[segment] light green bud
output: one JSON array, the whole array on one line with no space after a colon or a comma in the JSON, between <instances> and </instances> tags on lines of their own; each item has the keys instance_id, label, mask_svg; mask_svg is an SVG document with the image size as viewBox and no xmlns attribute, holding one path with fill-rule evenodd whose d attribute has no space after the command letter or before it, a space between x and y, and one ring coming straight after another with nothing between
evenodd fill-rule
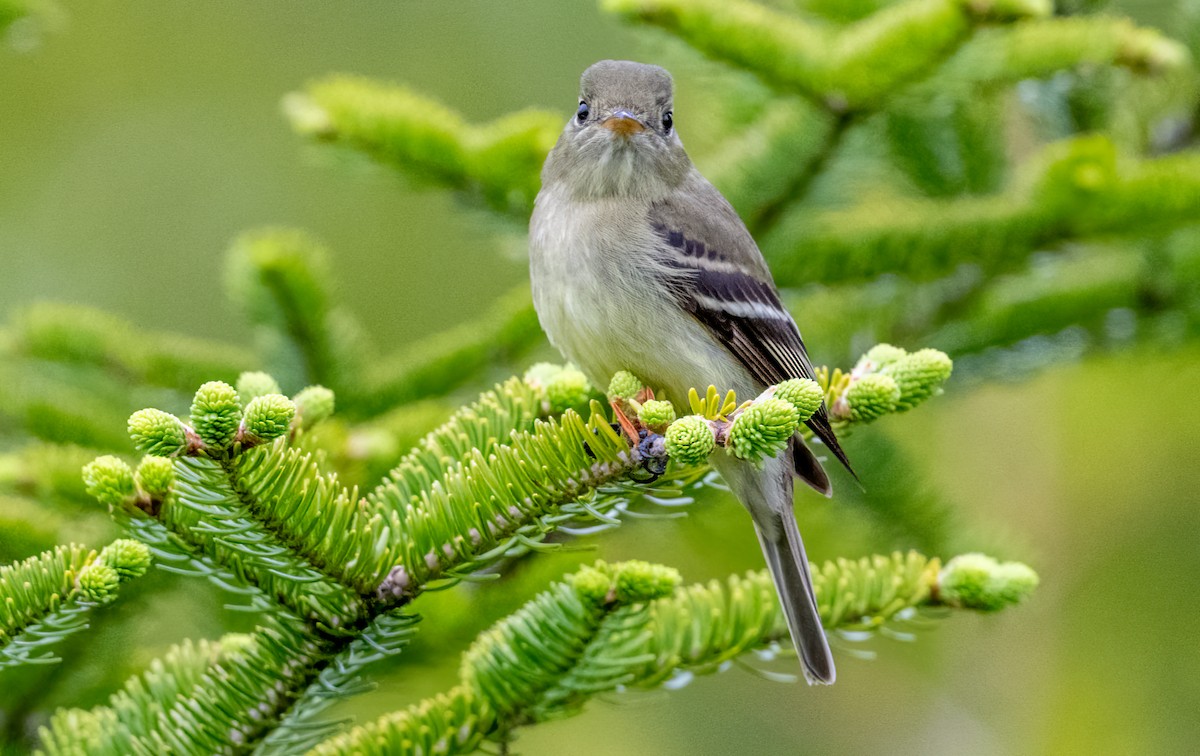
<instances>
[{"instance_id":1,"label":"light green bud","mask_svg":"<svg viewBox=\"0 0 1200 756\"><path fill-rule=\"evenodd\" d=\"M664 566L637 560L633 560L613 565L616 572L616 599L623 604L637 603L649 601L670 595L681 582L681 577L677 570Z\"/></svg>"},{"instance_id":2,"label":"light green bud","mask_svg":"<svg viewBox=\"0 0 1200 756\"><path fill-rule=\"evenodd\" d=\"M673 406L670 402L662 400L649 400L641 405L638 414L639 419L644 426L657 433L663 433L669 425L676 420L676 414Z\"/></svg>"},{"instance_id":3,"label":"light green bud","mask_svg":"<svg viewBox=\"0 0 1200 756\"><path fill-rule=\"evenodd\" d=\"M191 408L191 424L205 444L215 449L224 449L231 445L236 435L241 418L242 410L237 391L231 386L221 381L214 381L203 384L196 393Z\"/></svg>"},{"instance_id":4,"label":"light green bud","mask_svg":"<svg viewBox=\"0 0 1200 756\"><path fill-rule=\"evenodd\" d=\"M180 420L173 415L156 409L144 409L131 414L128 423L128 431L135 446L144 453L160 457L176 456L187 450L188 442L184 427Z\"/></svg>"},{"instance_id":5,"label":"light green bud","mask_svg":"<svg viewBox=\"0 0 1200 756\"><path fill-rule=\"evenodd\" d=\"M578 594L583 601L596 605L605 604L609 599L609 594L613 587L612 577L605 571L597 567L604 564L600 562L596 567L590 566L584 566L572 575L567 576L566 580Z\"/></svg>"},{"instance_id":6,"label":"light green bud","mask_svg":"<svg viewBox=\"0 0 1200 756\"><path fill-rule=\"evenodd\" d=\"M701 415L688 415L670 424L665 433L665 448L669 457L681 464L691 466L703 465L716 447L713 431L708 421Z\"/></svg>"},{"instance_id":7,"label":"light green bud","mask_svg":"<svg viewBox=\"0 0 1200 756\"><path fill-rule=\"evenodd\" d=\"M1016 604L1028 597L1039 584L1039 578L1036 572L1027 565L1017 562L1006 562L999 565L993 574L989 586L991 592L1000 606Z\"/></svg>"},{"instance_id":8,"label":"light green bud","mask_svg":"<svg viewBox=\"0 0 1200 756\"><path fill-rule=\"evenodd\" d=\"M901 412L911 409L939 391L941 386L951 375L953 363L945 353L934 349L924 349L906 356L882 369L880 373L893 377L900 389L900 398L897 403L896 411Z\"/></svg>"},{"instance_id":9,"label":"light green bud","mask_svg":"<svg viewBox=\"0 0 1200 756\"><path fill-rule=\"evenodd\" d=\"M248 371L240 374L236 383L236 390L241 402L247 403L260 396L282 393L278 382L268 373L257 371Z\"/></svg>"},{"instance_id":10,"label":"light green bud","mask_svg":"<svg viewBox=\"0 0 1200 756\"><path fill-rule=\"evenodd\" d=\"M248 405L242 422L245 429L246 439L248 443L261 443L275 439L286 433L296 412L296 405L288 398L279 394L269 394L254 399Z\"/></svg>"},{"instance_id":11,"label":"light green bud","mask_svg":"<svg viewBox=\"0 0 1200 756\"><path fill-rule=\"evenodd\" d=\"M131 539L119 539L106 546L100 553L98 561L114 569L121 580L126 580L139 577L145 573L151 563L151 555L148 547L142 542Z\"/></svg>"},{"instance_id":12,"label":"light green bud","mask_svg":"<svg viewBox=\"0 0 1200 756\"><path fill-rule=\"evenodd\" d=\"M321 385L312 385L300 391L293 399L296 414L303 429L308 429L331 416L335 409L335 396L333 391Z\"/></svg>"},{"instance_id":13,"label":"light green bud","mask_svg":"<svg viewBox=\"0 0 1200 756\"><path fill-rule=\"evenodd\" d=\"M530 385L539 388L543 388L556 376L564 370L563 366L548 362L540 362L533 365L527 369L523 376L523 380Z\"/></svg>"},{"instance_id":14,"label":"light green bud","mask_svg":"<svg viewBox=\"0 0 1200 756\"><path fill-rule=\"evenodd\" d=\"M120 507L135 495L134 478L130 466L115 456L101 456L86 465L82 470L87 493L106 505Z\"/></svg>"},{"instance_id":15,"label":"light green bud","mask_svg":"<svg viewBox=\"0 0 1200 756\"><path fill-rule=\"evenodd\" d=\"M172 460L165 457L147 456L142 459L137 469L135 477L139 488L154 500L161 500L165 498L174 480L174 464Z\"/></svg>"},{"instance_id":16,"label":"light green bud","mask_svg":"<svg viewBox=\"0 0 1200 756\"><path fill-rule=\"evenodd\" d=\"M799 422L805 422L815 414L821 407L824 399L824 392L816 381L809 379L790 379L777 385L773 396L793 405L797 410Z\"/></svg>"},{"instance_id":17,"label":"light green bud","mask_svg":"<svg viewBox=\"0 0 1200 756\"><path fill-rule=\"evenodd\" d=\"M871 371L877 371L907 356L906 350L886 343L880 343L870 349L861 359L859 364L870 363Z\"/></svg>"},{"instance_id":18,"label":"light green bud","mask_svg":"<svg viewBox=\"0 0 1200 756\"><path fill-rule=\"evenodd\" d=\"M939 578L939 591L942 601L951 605L984 611L994 611L1016 603L1030 595L1039 582L1035 572L1026 565L1014 562L1000 563L985 554L971 553L958 556L950 560L941 571Z\"/></svg>"},{"instance_id":19,"label":"light green bud","mask_svg":"<svg viewBox=\"0 0 1200 756\"><path fill-rule=\"evenodd\" d=\"M107 603L115 599L119 588L120 578L118 573L113 567L98 561L80 571L77 581L82 600L99 604Z\"/></svg>"},{"instance_id":20,"label":"light green bud","mask_svg":"<svg viewBox=\"0 0 1200 756\"><path fill-rule=\"evenodd\" d=\"M573 367L569 366L558 371L545 385L546 397L550 404L553 412L560 413L568 409L585 404L589 399L591 387L585 375Z\"/></svg>"},{"instance_id":21,"label":"light green bud","mask_svg":"<svg viewBox=\"0 0 1200 756\"><path fill-rule=\"evenodd\" d=\"M772 397L756 401L738 415L729 429L727 448L735 457L760 464L764 458L773 456L786 447L789 440L799 427L799 415L793 404Z\"/></svg>"},{"instance_id":22,"label":"light green bud","mask_svg":"<svg viewBox=\"0 0 1200 756\"><path fill-rule=\"evenodd\" d=\"M610 382L607 393L609 398L635 399L638 394L643 388L643 384L639 378L627 371L619 371L613 377Z\"/></svg>"},{"instance_id":23,"label":"light green bud","mask_svg":"<svg viewBox=\"0 0 1200 756\"><path fill-rule=\"evenodd\" d=\"M850 411L851 419L858 422L869 422L894 411L900 399L901 391L895 380L888 375L869 373L851 383L844 396Z\"/></svg>"}]
</instances>

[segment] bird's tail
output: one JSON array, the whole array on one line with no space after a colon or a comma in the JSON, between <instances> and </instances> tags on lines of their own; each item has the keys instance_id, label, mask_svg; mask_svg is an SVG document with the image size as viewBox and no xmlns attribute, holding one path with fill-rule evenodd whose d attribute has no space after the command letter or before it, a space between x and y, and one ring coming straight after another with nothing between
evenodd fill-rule
<instances>
[{"instance_id":1,"label":"bird's tail","mask_svg":"<svg viewBox=\"0 0 1200 756\"><path fill-rule=\"evenodd\" d=\"M720 459L716 466L736 495L750 511L762 550L781 603L788 628L807 680L811 684L832 684L836 677L835 666L821 622L809 572L809 564L792 508L792 480L789 459L767 459L764 470L760 471L741 461Z\"/></svg>"}]
</instances>

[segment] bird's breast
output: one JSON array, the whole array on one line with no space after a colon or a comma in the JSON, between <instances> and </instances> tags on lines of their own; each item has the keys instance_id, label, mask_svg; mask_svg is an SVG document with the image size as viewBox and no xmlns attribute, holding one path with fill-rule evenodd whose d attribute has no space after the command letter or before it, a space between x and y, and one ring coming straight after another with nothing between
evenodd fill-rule
<instances>
[{"instance_id":1,"label":"bird's breast","mask_svg":"<svg viewBox=\"0 0 1200 756\"><path fill-rule=\"evenodd\" d=\"M603 389L615 371L630 370L653 387L666 390L674 402L685 401L687 388L734 378L740 369L691 316L680 309L670 289L670 278L679 272L662 263L661 241L649 226L645 205L630 201L577 202L544 190L538 201L531 224L531 271L534 301L541 323L553 345L569 360L577 365L597 387Z\"/></svg>"}]
</instances>

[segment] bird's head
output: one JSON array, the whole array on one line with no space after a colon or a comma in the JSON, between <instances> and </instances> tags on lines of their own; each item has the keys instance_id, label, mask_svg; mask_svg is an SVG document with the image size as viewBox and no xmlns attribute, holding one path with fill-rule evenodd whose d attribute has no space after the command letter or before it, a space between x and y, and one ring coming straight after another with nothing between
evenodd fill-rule
<instances>
[{"instance_id":1,"label":"bird's head","mask_svg":"<svg viewBox=\"0 0 1200 756\"><path fill-rule=\"evenodd\" d=\"M628 61L605 60L592 65L582 75L578 107L566 126L546 165L544 181L564 182L576 196L588 197L652 196L665 193L679 184L690 168L690 161L674 128L672 79L669 73L660 67Z\"/></svg>"}]
</instances>

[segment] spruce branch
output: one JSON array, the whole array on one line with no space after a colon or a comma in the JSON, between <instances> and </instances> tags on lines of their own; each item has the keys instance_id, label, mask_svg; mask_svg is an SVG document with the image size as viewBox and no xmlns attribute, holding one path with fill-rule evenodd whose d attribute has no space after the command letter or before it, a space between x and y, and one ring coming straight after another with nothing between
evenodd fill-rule
<instances>
[{"instance_id":1,"label":"spruce branch","mask_svg":"<svg viewBox=\"0 0 1200 756\"><path fill-rule=\"evenodd\" d=\"M632 687L655 687L683 672L713 673L733 658L786 637L787 632L772 583L764 571L681 588L674 570L638 562L610 565L600 562L566 578L478 637L464 656L460 684L447 692L385 716L321 744L312 754L471 753L487 738L507 737L514 728L580 712L588 700L600 693ZM990 611L1020 602L1036 588L1037 575L1022 563L999 563L983 555L964 555L941 567L939 561L911 552L813 565L813 582L823 623L827 629L873 629L924 606L943 606Z\"/></svg>"},{"instance_id":2,"label":"spruce branch","mask_svg":"<svg viewBox=\"0 0 1200 756\"><path fill-rule=\"evenodd\" d=\"M20 494L42 502L76 505L92 505L94 500L87 492L79 474L80 469L97 455L95 451L70 444L58 444L33 441L26 444L17 450L0 455L0 491Z\"/></svg>"},{"instance_id":3,"label":"spruce branch","mask_svg":"<svg viewBox=\"0 0 1200 756\"><path fill-rule=\"evenodd\" d=\"M795 197L819 168L838 129L845 128L841 120L803 97L775 97L770 100L753 122L722 141L717 152L698 162L705 174L732 204L751 229L757 228L782 198Z\"/></svg>"},{"instance_id":4,"label":"spruce branch","mask_svg":"<svg viewBox=\"0 0 1200 756\"><path fill-rule=\"evenodd\" d=\"M0 668L25 664L46 664L61 661L45 651L45 647L87 627L87 612L95 606L115 600L120 584L144 574L150 562L149 552L141 542L125 539L113 542L99 553L74 544L62 546L7 566L0 566L0 659Z\"/></svg>"},{"instance_id":5,"label":"spruce branch","mask_svg":"<svg viewBox=\"0 0 1200 756\"><path fill-rule=\"evenodd\" d=\"M893 273L921 280L948 274L956 266L970 262L987 275L1012 269L1025 262L1035 250L1046 245L1101 234L1133 234L1185 224L1200 209L1199 156L1189 153L1145 160L1119 159L1111 142L1097 135L1052 144L1036 162L1035 176L997 195L946 200L898 199L858 207L820 211L792 208L761 242L781 285L798 284L813 280L835 283Z\"/></svg>"},{"instance_id":6,"label":"spruce branch","mask_svg":"<svg viewBox=\"0 0 1200 756\"><path fill-rule=\"evenodd\" d=\"M102 368L114 377L135 384L146 384L188 391L200 383L213 378L230 379L256 363L246 350L231 345L178 334L140 329L127 320L106 312L74 304L36 303L17 313L11 323L9 336L12 354L40 360Z\"/></svg>"},{"instance_id":7,"label":"spruce branch","mask_svg":"<svg viewBox=\"0 0 1200 756\"><path fill-rule=\"evenodd\" d=\"M334 655L271 731L253 751L259 756L286 756L307 751L335 734L348 723L348 719L334 720L321 719L321 715L338 699L359 694L375 687L364 678L364 670L369 666L399 653L407 646L413 635L420 618L400 610L390 610L377 615L361 634Z\"/></svg>"},{"instance_id":8,"label":"spruce branch","mask_svg":"<svg viewBox=\"0 0 1200 756\"><path fill-rule=\"evenodd\" d=\"M666 29L707 54L748 69L777 87L806 94L834 111L873 109L894 90L935 66L969 35L976 23L1010 21L1049 15L1049 3L1038 0L1014 0L986 5L955 0L903 0L842 29L808 22L798 16L744 0L703 0L697 3L680 0L604 0L601 5L607 10Z\"/></svg>"},{"instance_id":9,"label":"spruce branch","mask_svg":"<svg viewBox=\"0 0 1200 756\"><path fill-rule=\"evenodd\" d=\"M286 229L265 229L244 234L235 241L227 255L227 286L231 299L240 305L252 324L257 327L262 348L268 355L273 371L290 385L323 384L348 395L358 388L363 372L361 362L369 356L349 316L336 308L330 291L327 250L304 232Z\"/></svg>"},{"instance_id":10,"label":"spruce branch","mask_svg":"<svg viewBox=\"0 0 1200 756\"><path fill-rule=\"evenodd\" d=\"M322 471L311 453L287 445L294 403L272 393L244 402L233 386L211 381L196 393L190 425L163 412L139 412L142 446L174 457L142 463L136 474L119 460L104 457L88 467L89 489L155 551L168 569L207 576L226 588L251 596L251 607L267 609L264 597L279 603L271 626L254 634L257 653L205 676L188 697L185 733L163 730L180 715L177 707L137 729L114 735L113 753L129 743L180 748L185 741L215 748L219 733L232 733L235 748L260 742L283 716L290 723L263 749L281 751L312 740L323 725L312 721L332 697L361 689L358 676L365 663L401 649L413 621L396 610L425 590L460 580L506 556L540 548L547 533L581 519L611 524L645 469L659 475L666 467L665 447L647 434L636 447L615 431L598 403L592 403L589 420L562 406L588 395L577 371L543 365L487 394L429 435L375 491L361 499ZM770 453L819 407L827 392L812 382L791 381L772 388L756 401L739 406L734 396L695 398L739 454ZM942 378L908 365L906 354L884 366L914 402L930 394ZM639 567L613 583L616 596L642 602L675 584ZM647 397L636 378L626 375L639 415L670 430L668 407ZM608 592L593 585L585 591L592 602L609 603ZM267 425L280 439L249 448ZM546 699L545 711L567 704L568 696ZM507 673L486 678L503 688ZM252 383L272 388L258 375Z\"/></svg>"},{"instance_id":11,"label":"spruce branch","mask_svg":"<svg viewBox=\"0 0 1200 756\"><path fill-rule=\"evenodd\" d=\"M1200 248L1190 234L1181 234L1160 252L1138 255L1124 249L1099 249L1070 251L1059 257L1042 262L1030 271L998 278L954 318L947 319L927 331L929 339L960 355L975 355L998 346L1007 347L1040 335L1054 335L1069 329L1102 344L1110 340L1109 320L1114 313L1125 313L1141 321L1137 338L1152 339L1158 333L1171 341L1195 331L1195 324L1200 316L1200 305L1191 294L1200 284Z\"/></svg>"},{"instance_id":12,"label":"spruce branch","mask_svg":"<svg viewBox=\"0 0 1200 756\"><path fill-rule=\"evenodd\" d=\"M125 728L153 720L177 704L180 698L188 695L206 672L218 661L238 652L250 640L247 635L233 634L216 641L186 641L169 649L163 656L152 661L145 672L129 680L121 690L110 697L108 705L89 709L61 709L39 731L42 753L56 755L111 752L118 741L132 753L131 733Z\"/></svg>"},{"instance_id":13,"label":"spruce branch","mask_svg":"<svg viewBox=\"0 0 1200 756\"><path fill-rule=\"evenodd\" d=\"M294 692L311 677L313 664L326 657L323 643L308 638L304 627L281 619L248 635L225 636L219 643L177 647L145 673L132 679L103 706L90 710L68 710L59 714L41 731L43 751L48 756L57 755L198 754L243 754L277 724L281 715L294 701Z\"/></svg>"},{"instance_id":14,"label":"spruce branch","mask_svg":"<svg viewBox=\"0 0 1200 756\"><path fill-rule=\"evenodd\" d=\"M1080 350L1139 342L1175 344L1195 333L1200 307L1192 293L1200 287L1200 246L1192 229L1182 229L1162 238L1124 243L1066 244L1038 257L1027 269L986 278L970 263L937 280L913 281L886 276L871 282L784 292L784 301L797 318L832 354L844 354L865 343L932 344L960 358L973 374L1012 375L1066 356L1081 354ZM1119 322L1129 322L1130 329L1113 329Z\"/></svg>"},{"instance_id":15,"label":"spruce branch","mask_svg":"<svg viewBox=\"0 0 1200 756\"><path fill-rule=\"evenodd\" d=\"M522 285L503 295L477 319L426 338L393 355L380 360L369 372L369 389L350 410L357 414L375 414L388 408L447 393L473 379L498 363L521 355L543 340L528 286Z\"/></svg>"},{"instance_id":16,"label":"spruce branch","mask_svg":"<svg viewBox=\"0 0 1200 756\"><path fill-rule=\"evenodd\" d=\"M61 364L29 359L0 360L0 384L5 387L0 393L0 417L4 434L13 433L51 443L70 444L106 451L121 449L126 446L121 419L140 403L157 394L144 388L133 388L96 367Z\"/></svg>"},{"instance_id":17,"label":"spruce branch","mask_svg":"<svg viewBox=\"0 0 1200 756\"><path fill-rule=\"evenodd\" d=\"M441 104L401 86L391 85L360 77L336 75L313 82L303 92L290 94L284 101L284 110L296 132L319 140L352 146L380 161L401 167L417 175L425 175L458 188L480 193L487 203L498 210L528 214L538 189L541 164L558 137L564 119L560 115L537 110L520 111L483 126L468 125L460 115Z\"/></svg>"}]
</instances>

